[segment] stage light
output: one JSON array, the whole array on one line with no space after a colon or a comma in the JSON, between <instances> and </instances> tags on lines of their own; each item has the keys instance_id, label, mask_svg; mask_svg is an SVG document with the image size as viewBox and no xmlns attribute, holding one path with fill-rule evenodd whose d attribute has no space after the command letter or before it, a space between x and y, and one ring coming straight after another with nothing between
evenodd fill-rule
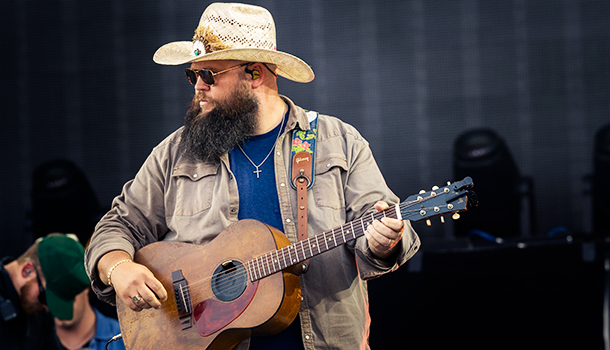
<instances>
[{"instance_id":1,"label":"stage light","mask_svg":"<svg viewBox=\"0 0 610 350\"><path fill-rule=\"evenodd\" d=\"M56 159L38 166L33 173L31 198L32 202L31 219L31 228L35 239L54 232L67 233L73 233L77 235L81 243L85 246L100 216L100 206L92 188L84 172L71 161L63 159Z\"/></svg>"},{"instance_id":2,"label":"stage light","mask_svg":"<svg viewBox=\"0 0 610 350\"><path fill-rule=\"evenodd\" d=\"M610 189L609 185L610 179L610 123L598 130L595 137L594 156L594 166L592 196L593 206L592 210L593 216L593 226L594 234L602 236L610 236Z\"/></svg>"},{"instance_id":3,"label":"stage light","mask_svg":"<svg viewBox=\"0 0 610 350\"><path fill-rule=\"evenodd\" d=\"M529 178L522 177L516 164L505 142L495 131L485 128L467 130L456 139L454 146L454 177L458 179L468 175L473 179L479 201L479 205L455 223L455 237L462 237L469 236L471 232L485 232L495 237L514 237L531 234L533 225L532 204L532 184Z\"/></svg>"}]
</instances>

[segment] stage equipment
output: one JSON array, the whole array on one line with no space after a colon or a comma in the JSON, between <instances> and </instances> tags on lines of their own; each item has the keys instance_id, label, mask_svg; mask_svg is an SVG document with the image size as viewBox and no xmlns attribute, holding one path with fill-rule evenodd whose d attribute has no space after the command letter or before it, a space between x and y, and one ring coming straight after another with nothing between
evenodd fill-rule
<instances>
[{"instance_id":1,"label":"stage equipment","mask_svg":"<svg viewBox=\"0 0 610 350\"><path fill-rule=\"evenodd\" d=\"M493 130L486 128L480 128L467 131L460 135L454 143L454 158L453 169L455 178L471 176L476 186L479 205L459 220L455 221L455 237L462 237L471 236L471 232L485 232L495 237L507 237L528 236L532 234L534 220L533 215L533 198L532 183L530 179L522 176L504 140ZM498 184L502 184L504 191L498 191Z\"/></svg>"},{"instance_id":2,"label":"stage equipment","mask_svg":"<svg viewBox=\"0 0 610 350\"><path fill-rule=\"evenodd\" d=\"M77 235L81 244L86 245L100 216L100 206L93 190L84 172L71 161L63 159L56 159L38 166L33 173L31 199L32 199L31 228L35 238L42 237L50 233L73 233Z\"/></svg>"},{"instance_id":3,"label":"stage equipment","mask_svg":"<svg viewBox=\"0 0 610 350\"><path fill-rule=\"evenodd\" d=\"M593 204L593 228L594 234L604 236L610 236L610 188L608 184L610 181L610 124L605 125L596 132L594 151L594 163L593 186L591 191Z\"/></svg>"}]
</instances>

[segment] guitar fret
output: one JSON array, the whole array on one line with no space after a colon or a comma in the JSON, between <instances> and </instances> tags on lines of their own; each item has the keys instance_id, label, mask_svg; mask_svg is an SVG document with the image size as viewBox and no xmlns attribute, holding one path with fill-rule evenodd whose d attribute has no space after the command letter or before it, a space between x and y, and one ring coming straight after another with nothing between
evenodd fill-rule
<instances>
[{"instance_id":1,"label":"guitar fret","mask_svg":"<svg viewBox=\"0 0 610 350\"><path fill-rule=\"evenodd\" d=\"M302 240L300 241L301 249L303 254L303 258L305 261L306 257L305 254L305 250L303 246L303 241Z\"/></svg>"},{"instance_id":2,"label":"guitar fret","mask_svg":"<svg viewBox=\"0 0 610 350\"><path fill-rule=\"evenodd\" d=\"M277 270L276 266L274 262L273 256L273 252L269 252L271 253L268 253L268 257L270 269L272 272L270 273L274 273L278 271Z\"/></svg>"},{"instance_id":3,"label":"guitar fret","mask_svg":"<svg viewBox=\"0 0 610 350\"><path fill-rule=\"evenodd\" d=\"M363 232L367 231L366 230L366 227L365 229L363 218L360 219L360 220Z\"/></svg>"},{"instance_id":4,"label":"guitar fret","mask_svg":"<svg viewBox=\"0 0 610 350\"><path fill-rule=\"evenodd\" d=\"M273 257L273 252L271 252L267 254L268 256L269 264L271 272L272 271L271 273L273 273L277 272Z\"/></svg>"},{"instance_id":5,"label":"guitar fret","mask_svg":"<svg viewBox=\"0 0 610 350\"><path fill-rule=\"evenodd\" d=\"M276 250L276 257L275 262L277 265L278 270L281 270L281 264L279 258L279 250Z\"/></svg>"},{"instance_id":6,"label":"guitar fret","mask_svg":"<svg viewBox=\"0 0 610 350\"><path fill-rule=\"evenodd\" d=\"M272 269L274 268L273 267L271 255L269 253L265 254L266 262L266 263L269 274L270 275L276 271Z\"/></svg>"},{"instance_id":7,"label":"guitar fret","mask_svg":"<svg viewBox=\"0 0 610 350\"><path fill-rule=\"evenodd\" d=\"M329 249L326 237L326 232L324 232L323 235L325 237L323 237L325 245L326 245L326 250L328 251Z\"/></svg>"},{"instance_id":8,"label":"guitar fret","mask_svg":"<svg viewBox=\"0 0 610 350\"><path fill-rule=\"evenodd\" d=\"M252 261L252 266L254 273L253 275L255 276L257 280L260 278L260 272L259 272L256 260L256 258L255 257Z\"/></svg>"},{"instance_id":9,"label":"guitar fret","mask_svg":"<svg viewBox=\"0 0 610 350\"><path fill-rule=\"evenodd\" d=\"M263 256L259 256L260 265L262 270L262 274L261 275L262 277L266 276L265 266L264 265Z\"/></svg>"},{"instance_id":10,"label":"guitar fret","mask_svg":"<svg viewBox=\"0 0 610 350\"><path fill-rule=\"evenodd\" d=\"M258 261L259 257L255 258L255 265L256 263L255 267L257 272L257 277L258 275L257 279L263 278L262 277L262 275L260 270L260 266Z\"/></svg>"},{"instance_id":11,"label":"guitar fret","mask_svg":"<svg viewBox=\"0 0 610 350\"><path fill-rule=\"evenodd\" d=\"M307 244L309 247L309 256L312 257L313 255L313 250L311 250L311 238L307 240Z\"/></svg>"},{"instance_id":12,"label":"guitar fret","mask_svg":"<svg viewBox=\"0 0 610 350\"><path fill-rule=\"evenodd\" d=\"M299 258L298 257L298 248L296 243L293 247L294 249L294 253L295 257L293 258L291 263L293 264L297 263Z\"/></svg>"},{"instance_id":13,"label":"guitar fret","mask_svg":"<svg viewBox=\"0 0 610 350\"><path fill-rule=\"evenodd\" d=\"M264 267L262 263L262 258L263 257L259 256L255 259L257 260L257 264L259 272L260 279L261 277L262 279L265 275L264 274Z\"/></svg>"},{"instance_id":14,"label":"guitar fret","mask_svg":"<svg viewBox=\"0 0 610 350\"><path fill-rule=\"evenodd\" d=\"M284 262L285 267L284 268L288 267L288 263L286 261L285 251L289 249L289 248L284 247L283 249L282 247L282 254Z\"/></svg>"},{"instance_id":15,"label":"guitar fret","mask_svg":"<svg viewBox=\"0 0 610 350\"><path fill-rule=\"evenodd\" d=\"M271 272L269 264L268 254L264 254L263 257L264 265L266 268L266 272L268 276L269 274L270 276Z\"/></svg>"},{"instance_id":16,"label":"guitar fret","mask_svg":"<svg viewBox=\"0 0 610 350\"><path fill-rule=\"evenodd\" d=\"M343 239L345 243L345 237L344 226L341 226L341 234L343 238Z\"/></svg>"},{"instance_id":17,"label":"guitar fret","mask_svg":"<svg viewBox=\"0 0 610 350\"><path fill-rule=\"evenodd\" d=\"M290 249L290 247L292 247L292 245L290 246L288 246L289 260L291 265L293 261L292 256Z\"/></svg>"},{"instance_id":18,"label":"guitar fret","mask_svg":"<svg viewBox=\"0 0 610 350\"><path fill-rule=\"evenodd\" d=\"M354 239L356 239L355 230L353 226L353 221L351 222L350 223L352 230L352 235Z\"/></svg>"},{"instance_id":19,"label":"guitar fret","mask_svg":"<svg viewBox=\"0 0 610 350\"><path fill-rule=\"evenodd\" d=\"M251 261L249 261L248 263L247 261L248 268L249 274L250 272L251 281L254 281L255 279L256 278L254 273L252 267Z\"/></svg>"},{"instance_id":20,"label":"guitar fret","mask_svg":"<svg viewBox=\"0 0 610 350\"><path fill-rule=\"evenodd\" d=\"M338 246L337 243L336 238L336 234L334 233L334 229L332 230L333 232L333 236L335 247Z\"/></svg>"},{"instance_id":21,"label":"guitar fret","mask_svg":"<svg viewBox=\"0 0 610 350\"><path fill-rule=\"evenodd\" d=\"M315 236L316 240L316 244L318 249L318 253L321 253L320 247L319 238L318 236Z\"/></svg>"}]
</instances>

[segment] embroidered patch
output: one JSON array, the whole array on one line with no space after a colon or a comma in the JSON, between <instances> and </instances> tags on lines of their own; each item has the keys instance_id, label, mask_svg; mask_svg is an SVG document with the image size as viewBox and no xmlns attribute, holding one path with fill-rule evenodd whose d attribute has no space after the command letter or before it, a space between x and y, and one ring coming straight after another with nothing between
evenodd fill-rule
<instances>
[{"instance_id":1,"label":"embroidered patch","mask_svg":"<svg viewBox=\"0 0 610 350\"><path fill-rule=\"evenodd\" d=\"M291 150L293 153L297 153L305 151L311 154L313 153L311 140L316 138L317 128L312 130L313 132L311 133L301 130L295 132L295 136L293 139Z\"/></svg>"}]
</instances>

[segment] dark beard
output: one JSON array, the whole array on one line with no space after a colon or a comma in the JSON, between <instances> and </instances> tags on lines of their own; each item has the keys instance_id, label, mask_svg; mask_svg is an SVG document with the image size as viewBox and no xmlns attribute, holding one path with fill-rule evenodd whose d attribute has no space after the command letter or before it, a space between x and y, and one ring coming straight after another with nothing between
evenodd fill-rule
<instances>
[{"instance_id":1,"label":"dark beard","mask_svg":"<svg viewBox=\"0 0 610 350\"><path fill-rule=\"evenodd\" d=\"M182 152L191 159L197 161L219 161L220 157L244 141L254 132L256 125L256 115L258 111L258 102L255 97L239 84L228 97L222 101L214 100L214 108L206 114L201 112L198 95L195 96L185 117L180 146Z\"/></svg>"},{"instance_id":2,"label":"dark beard","mask_svg":"<svg viewBox=\"0 0 610 350\"><path fill-rule=\"evenodd\" d=\"M38 282L34 279L27 281L20 289L19 295L22 308L25 313L30 315L45 310L43 305L37 302L33 303L28 299L34 294L38 292Z\"/></svg>"}]
</instances>

